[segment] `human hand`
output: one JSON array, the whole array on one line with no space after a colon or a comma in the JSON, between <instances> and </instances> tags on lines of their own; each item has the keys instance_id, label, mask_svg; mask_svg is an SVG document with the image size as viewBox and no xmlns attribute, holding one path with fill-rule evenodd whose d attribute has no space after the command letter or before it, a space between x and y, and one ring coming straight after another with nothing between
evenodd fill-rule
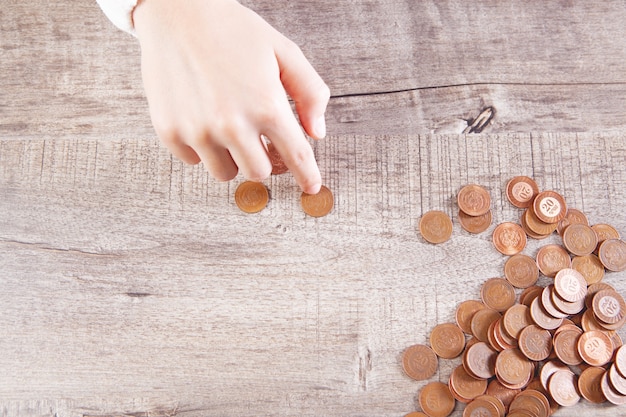
<instances>
[{"instance_id":1,"label":"human hand","mask_svg":"<svg viewBox=\"0 0 626 417\"><path fill-rule=\"evenodd\" d=\"M233 0L188 0L177 2L169 0L141 0L133 14L135 29L141 46L143 82L155 131L162 141L175 156L188 163L195 164L202 161L212 176L219 180L229 181L240 172L249 180L261 181L271 174L271 165L261 134L269 138L303 191L312 194L318 193L321 185L321 177L312 149L292 111L287 94L293 99L300 122L307 134L316 139L324 138L326 132L324 114L330 96L329 89L296 45L272 27L257 14Z\"/></svg>"}]
</instances>

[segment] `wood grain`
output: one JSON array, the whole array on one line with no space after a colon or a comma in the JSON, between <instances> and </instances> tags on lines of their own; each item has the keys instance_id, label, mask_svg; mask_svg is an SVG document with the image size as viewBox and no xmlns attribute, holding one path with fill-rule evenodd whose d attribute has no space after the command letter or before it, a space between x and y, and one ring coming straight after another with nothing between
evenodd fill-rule
<instances>
[{"instance_id":1,"label":"wood grain","mask_svg":"<svg viewBox=\"0 0 626 417\"><path fill-rule=\"evenodd\" d=\"M315 150L327 185L335 192L336 207L328 217L312 219L301 212L297 187L289 174L266 181L272 197L268 208L254 216L239 212L232 198L237 181L217 184L201 168L182 165L151 140L0 140L0 270L4 272L0 290L0 370L0 415L138 416L269 415L400 416L416 408L416 394L423 384L407 378L400 369L400 352L412 343L424 343L435 324L453 320L454 307L464 299L477 298L482 281L501 274L505 259L490 244L491 230L473 237L456 224L451 241L437 246L424 242L416 231L416 221L426 210L439 209L456 216L455 193L466 183L485 185L493 197L494 222L516 221L521 213L505 200L503 188L509 178L520 173L534 177L542 188L562 192L570 206L583 210L593 223L608 221L624 233L626 222L623 209L626 185L624 136L612 134L341 136L318 142ZM434 379L445 381L457 360L442 361ZM593 407L583 401L575 411L593 410L594 415L615 415L612 408ZM605 279L623 292L626 288L624 273L611 273ZM546 241L532 241L524 252L532 256Z\"/></svg>"}]
</instances>

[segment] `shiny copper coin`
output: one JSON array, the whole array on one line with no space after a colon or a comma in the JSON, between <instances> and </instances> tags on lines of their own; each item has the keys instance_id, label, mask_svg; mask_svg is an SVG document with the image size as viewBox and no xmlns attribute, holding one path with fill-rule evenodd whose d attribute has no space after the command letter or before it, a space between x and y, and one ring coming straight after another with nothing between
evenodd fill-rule
<instances>
[{"instance_id":1,"label":"shiny copper coin","mask_svg":"<svg viewBox=\"0 0 626 417\"><path fill-rule=\"evenodd\" d=\"M473 316L477 311L485 308L486 307L481 301L475 300L466 300L458 305L455 313L455 317L457 325L462 329L464 333L468 334L472 334L471 327L471 320Z\"/></svg>"},{"instance_id":2,"label":"shiny copper coin","mask_svg":"<svg viewBox=\"0 0 626 417\"><path fill-rule=\"evenodd\" d=\"M587 283L583 276L576 270L569 268L564 268L557 273L554 279L554 289L559 296L560 297L565 300L571 302L579 301L584 299L587 293Z\"/></svg>"},{"instance_id":3,"label":"shiny copper coin","mask_svg":"<svg viewBox=\"0 0 626 417\"><path fill-rule=\"evenodd\" d=\"M622 296L614 290L606 289L598 292L593 296L592 307L594 313L597 319L603 323L611 324L619 322L623 320L626 314L626 304Z\"/></svg>"},{"instance_id":4,"label":"shiny copper coin","mask_svg":"<svg viewBox=\"0 0 626 417\"><path fill-rule=\"evenodd\" d=\"M451 237L453 229L452 221L448 215L441 211L432 210L422 215L418 227L423 238L430 243L437 244L445 242Z\"/></svg>"},{"instance_id":5,"label":"shiny copper coin","mask_svg":"<svg viewBox=\"0 0 626 417\"><path fill-rule=\"evenodd\" d=\"M562 406L573 406L581 399L577 391L577 377L571 370L559 370L550 377L548 381L548 391L556 403Z\"/></svg>"},{"instance_id":6,"label":"shiny copper coin","mask_svg":"<svg viewBox=\"0 0 626 417\"><path fill-rule=\"evenodd\" d=\"M556 360L552 360L545 363L541 368L539 374L540 381L543 388L547 393L548 387L548 380L553 374L559 370L571 370L568 366Z\"/></svg>"},{"instance_id":7,"label":"shiny copper coin","mask_svg":"<svg viewBox=\"0 0 626 417\"><path fill-rule=\"evenodd\" d=\"M537 264L541 273L548 277L554 277L559 270L571 267L571 259L569 254L561 245L551 244L540 248L536 256Z\"/></svg>"},{"instance_id":8,"label":"shiny copper coin","mask_svg":"<svg viewBox=\"0 0 626 417\"><path fill-rule=\"evenodd\" d=\"M615 354L614 358L615 358L614 362L620 374L626 378L626 348L625 346L621 346L616 350Z\"/></svg>"},{"instance_id":9,"label":"shiny copper coin","mask_svg":"<svg viewBox=\"0 0 626 417\"><path fill-rule=\"evenodd\" d=\"M489 193L485 188L475 184L471 184L463 187L459 192L457 196L458 207L465 213L471 216L482 216L490 210L491 200Z\"/></svg>"},{"instance_id":10,"label":"shiny copper coin","mask_svg":"<svg viewBox=\"0 0 626 417\"><path fill-rule=\"evenodd\" d=\"M493 231L492 240L496 250L505 255L514 255L520 252L525 248L527 241L526 234L520 226L511 222L505 222L498 225Z\"/></svg>"},{"instance_id":11,"label":"shiny copper coin","mask_svg":"<svg viewBox=\"0 0 626 417\"><path fill-rule=\"evenodd\" d=\"M564 247L572 254L578 256L584 256L593 253L596 248L598 241L597 235L590 226L583 224L572 224L565 229L562 236Z\"/></svg>"},{"instance_id":12,"label":"shiny copper coin","mask_svg":"<svg viewBox=\"0 0 626 417\"><path fill-rule=\"evenodd\" d=\"M527 255L520 254L516 254L507 259L504 268L504 274L506 279L516 288L527 288L534 285L537 281L539 276L539 270L535 260Z\"/></svg>"},{"instance_id":13,"label":"shiny copper coin","mask_svg":"<svg viewBox=\"0 0 626 417\"><path fill-rule=\"evenodd\" d=\"M451 373L449 381L449 386L450 390L458 401L465 403L469 402L473 399L481 395L486 391L487 385L487 380L483 379L477 379L468 373L463 366L457 366Z\"/></svg>"},{"instance_id":14,"label":"shiny copper coin","mask_svg":"<svg viewBox=\"0 0 626 417\"><path fill-rule=\"evenodd\" d=\"M313 217L322 217L328 214L333 209L334 203L334 197L331 191L327 187L322 185L319 192L315 194L302 193L301 198L301 205L304 212Z\"/></svg>"},{"instance_id":15,"label":"shiny copper coin","mask_svg":"<svg viewBox=\"0 0 626 417\"><path fill-rule=\"evenodd\" d=\"M445 359L451 359L460 355L465 347L465 336L460 327L453 323L445 323L437 325L431 332L430 341L431 348L438 356Z\"/></svg>"},{"instance_id":16,"label":"shiny copper coin","mask_svg":"<svg viewBox=\"0 0 626 417\"><path fill-rule=\"evenodd\" d=\"M563 237L563 233L568 226L574 224L581 224L589 226L588 220L585 214L579 210L572 208L568 208L566 215L558 224L557 231Z\"/></svg>"},{"instance_id":17,"label":"shiny copper coin","mask_svg":"<svg viewBox=\"0 0 626 417\"><path fill-rule=\"evenodd\" d=\"M573 258L571 267L581 273L585 279L588 285L590 285L601 281L605 274L605 270L604 266L596 255L591 254L584 256L577 256Z\"/></svg>"},{"instance_id":18,"label":"shiny copper coin","mask_svg":"<svg viewBox=\"0 0 626 417\"><path fill-rule=\"evenodd\" d=\"M455 400L447 386L440 382L430 382L421 389L418 398L420 406L427 415L431 417L446 417L452 413L455 405Z\"/></svg>"},{"instance_id":19,"label":"shiny copper coin","mask_svg":"<svg viewBox=\"0 0 626 417\"><path fill-rule=\"evenodd\" d=\"M508 387L523 388L531 379L534 368L533 364L529 361L519 349L514 348L512 349L507 349L499 353L496 359L496 375L499 381L504 385Z\"/></svg>"},{"instance_id":20,"label":"shiny copper coin","mask_svg":"<svg viewBox=\"0 0 626 417\"><path fill-rule=\"evenodd\" d=\"M619 239L607 239L600 244L598 252L598 257L607 270L615 272L620 272L626 270L626 242Z\"/></svg>"},{"instance_id":21,"label":"shiny copper coin","mask_svg":"<svg viewBox=\"0 0 626 417\"><path fill-rule=\"evenodd\" d=\"M582 397L588 401L597 404L605 402L606 398L603 393L601 387L602 376L605 374L605 369L600 367L589 367L580 373L578 380L578 389Z\"/></svg>"},{"instance_id":22,"label":"shiny copper coin","mask_svg":"<svg viewBox=\"0 0 626 417\"><path fill-rule=\"evenodd\" d=\"M235 192L235 203L243 212L250 213L255 213L259 212L265 208L269 201L269 193L266 187L262 183L250 181L245 181L238 186Z\"/></svg>"},{"instance_id":23,"label":"shiny copper coin","mask_svg":"<svg viewBox=\"0 0 626 417\"><path fill-rule=\"evenodd\" d=\"M547 238L551 235L552 231L548 234L540 234L535 232L531 229L529 227L526 220L528 209L526 209L524 213L520 216L520 224L522 228L528 237L534 239L539 240Z\"/></svg>"},{"instance_id":24,"label":"shiny copper coin","mask_svg":"<svg viewBox=\"0 0 626 417\"><path fill-rule=\"evenodd\" d=\"M495 363L498 353L486 343L482 342L478 342L467 349L464 355L463 365L467 372L474 377L480 379L489 379L495 375Z\"/></svg>"},{"instance_id":25,"label":"shiny copper coin","mask_svg":"<svg viewBox=\"0 0 626 417\"><path fill-rule=\"evenodd\" d=\"M578 350L581 357L586 363L592 366L602 366L609 362L613 355L613 350L612 341L606 333L596 330L584 332L580 337L578 343Z\"/></svg>"},{"instance_id":26,"label":"shiny copper coin","mask_svg":"<svg viewBox=\"0 0 626 417\"><path fill-rule=\"evenodd\" d=\"M519 335L519 350L529 359L535 361L541 361L545 359L550 355L552 348L552 336L549 331L541 328L535 325L530 325L522 330Z\"/></svg>"},{"instance_id":27,"label":"shiny copper coin","mask_svg":"<svg viewBox=\"0 0 626 417\"><path fill-rule=\"evenodd\" d=\"M500 415L499 409L493 403L483 399L476 399L469 403L465 408L463 412L463 417L499 417Z\"/></svg>"},{"instance_id":28,"label":"shiny copper coin","mask_svg":"<svg viewBox=\"0 0 626 417\"><path fill-rule=\"evenodd\" d=\"M482 215L478 216L471 216L459 209L458 218L460 224L463 229L470 233L476 234L481 233L488 229L492 222L492 215L491 210Z\"/></svg>"},{"instance_id":29,"label":"shiny copper coin","mask_svg":"<svg viewBox=\"0 0 626 417\"><path fill-rule=\"evenodd\" d=\"M274 175L280 175L289 171L283 160L281 156L275 146L271 142L267 142L267 150L270 161L272 165L272 169L271 173Z\"/></svg>"},{"instance_id":30,"label":"shiny copper coin","mask_svg":"<svg viewBox=\"0 0 626 417\"><path fill-rule=\"evenodd\" d=\"M614 363L610 365L608 372L609 372L608 378L609 376L609 381L612 386L615 390L617 392L622 395L626 395L626 380L618 371Z\"/></svg>"},{"instance_id":31,"label":"shiny copper coin","mask_svg":"<svg viewBox=\"0 0 626 417\"><path fill-rule=\"evenodd\" d=\"M473 316L470 324L472 335L482 342L488 342L488 330L490 325L501 317L501 314L497 311L490 308L484 308L484 309L477 311Z\"/></svg>"},{"instance_id":32,"label":"shiny copper coin","mask_svg":"<svg viewBox=\"0 0 626 417\"><path fill-rule=\"evenodd\" d=\"M543 191L538 194L533 201L533 210L536 216L542 221L546 223L557 223L565 217L567 211L567 207L564 198L559 193L552 191Z\"/></svg>"},{"instance_id":33,"label":"shiny copper coin","mask_svg":"<svg viewBox=\"0 0 626 417\"><path fill-rule=\"evenodd\" d=\"M515 304L515 289L508 281L502 278L491 278L484 282L481 288L481 298L484 304L488 307L499 312L502 312Z\"/></svg>"},{"instance_id":34,"label":"shiny copper coin","mask_svg":"<svg viewBox=\"0 0 626 417\"><path fill-rule=\"evenodd\" d=\"M527 208L524 212L521 218L524 222L527 228L534 234L530 236L536 239L542 239L552 234L557 228L557 223L546 223L540 220L535 214L531 208Z\"/></svg>"},{"instance_id":35,"label":"shiny copper coin","mask_svg":"<svg viewBox=\"0 0 626 417\"><path fill-rule=\"evenodd\" d=\"M515 207L522 208L526 208L530 206L534 198L539 192L538 186L534 180L526 176L516 176L507 182L506 193L508 199Z\"/></svg>"},{"instance_id":36,"label":"shiny copper coin","mask_svg":"<svg viewBox=\"0 0 626 417\"><path fill-rule=\"evenodd\" d=\"M530 312L534 322L540 327L547 330L552 330L558 328L562 324L563 320L562 318L556 318L548 314L543 306L541 302L541 298L537 297L532 301L530 308Z\"/></svg>"},{"instance_id":37,"label":"shiny copper coin","mask_svg":"<svg viewBox=\"0 0 626 417\"><path fill-rule=\"evenodd\" d=\"M516 304L506 310L503 316L503 327L509 336L516 339L519 338L519 333L526 327L533 324L529 307L523 304Z\"/></svg>"},{"instance_id":38,"label":"shiny copper coin","mask_svg":"<svg viewBox=\"0 0 626 417\"><path fill-rule=\"evenodd\" d=\"M618 231L612 226L607 224L596 224L591 226L598 238L598 245L599 245L606 240L611 239L620 239L620 235Z\"/></svg>"},{"instance_id":39,"label":"shiny copper coin","mask_svg":"<svg viewBox=\"0 0 626 417\"><path fill-rule=\"evenodd\" d=\"M437 369L438 359L433 350L428 346L420 344L409 346L403 353L402 360L403 371L411 378L419 381L428 379L434 375Z\"/></svg>"},{"instance_id":40,"label":"shiny copper coin","mask_svg":"<svg viewBox=\"0 0 626 417\"><path fill-rule=\"evenodd\" d=\"M626 396L622 395L615 391L615 390L610 384L608 375L608 371L605 371L603 375L602 375L600 387L602 392L607 400L611 403L615 405L622 405L626 404Z\"/></svg>"},{"instance_id":41,"label":"shiny copper coin","mask_svg":"<svg viewBox=\"0 0 626 417\"><path fill-rule=\"evenodd\" d=\"M558 358L564 363L568 365L575 366L581 364L583 361L578 351L578 341L583 332L583 331L576 326L570 326L570 327L555 334L553 344L554 342L554 350Z\"/></svg>"}]
</instances>

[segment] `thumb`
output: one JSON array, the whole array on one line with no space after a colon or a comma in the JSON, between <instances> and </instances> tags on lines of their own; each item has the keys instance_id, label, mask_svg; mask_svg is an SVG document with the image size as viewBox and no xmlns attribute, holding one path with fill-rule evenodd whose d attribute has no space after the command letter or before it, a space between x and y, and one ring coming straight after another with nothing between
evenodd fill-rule
<instances>
[{"instance_id":1,"label":"thumb","mask_svg":"<svg viewBox=\"0 0 626 417\"><path fill-rule=\"evenodd\" d=\"M280 72L281 81L286 91L293 100L301 123L308 135L316 139L320 139L326 136L325 112L330 96L330 90L318 74L297 45L285 38L275 50Z\"/></svg>"}]
</instances>

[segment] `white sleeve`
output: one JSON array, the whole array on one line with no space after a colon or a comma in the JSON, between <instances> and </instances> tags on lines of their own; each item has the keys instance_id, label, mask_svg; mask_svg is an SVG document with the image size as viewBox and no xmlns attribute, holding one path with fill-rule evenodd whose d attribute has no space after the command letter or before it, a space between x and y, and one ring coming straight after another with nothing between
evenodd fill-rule
<instances>
[{"instance_id":1,"label":"white sleeve","mask_svg":"<svg viewBox=\"0 0 626 417\"><path fill-rule=\"evenodd\" d=\"M138 0L96 0L102 10L112 23L120 29L134 35L135 33L132 17L132 13L138 2Z\"/></svg>"}]
</instances>

